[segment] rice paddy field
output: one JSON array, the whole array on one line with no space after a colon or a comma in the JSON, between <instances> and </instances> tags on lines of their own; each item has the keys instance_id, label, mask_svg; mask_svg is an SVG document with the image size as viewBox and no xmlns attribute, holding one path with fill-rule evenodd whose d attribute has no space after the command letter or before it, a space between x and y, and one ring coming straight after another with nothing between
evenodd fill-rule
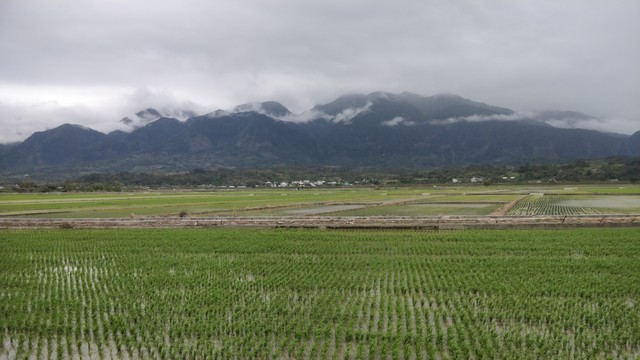
<instances>
[{"instance_id":1,"label":"rice paddy field","mask_svg":"<svg viewBox=\"0 0 640 360\"><path fill-rule=\"evenodd\" d=\"M640 359L640 237L638 227L617 227L515 230L506 225L499 230L452 230L430 231L410 228L290 229L238 227L115 228L89 229L63 227L69 219L119 219L220 218L231 224L238 218L287 219L367 219L460 216L509 219L549 215L625 215L632 226L640 211L640 186L589 185L585 186L519 186L406 188L256 189L205 191L154 191L123 193L0 194L0 217L7 228L0 230L0 359L539 359ZM23 219L61 219L61 225L52 228L12 227Z\"/></svg>"},{"instance_id":2,"label":"rice paddy field","mask_svg":"<svg viewBox=\"0 0 640 360\"><path fill-rule=\"evenodd\" d=\"M155 191L120 193L61 193L27 194L0 193L0 217L59 218L112 218L177 216L181 213L194 217L317 216L392 216L503 215L531 216L542 215L591 215L640 214L640 186L587 185L575 186L524 186L517 186L400 188L346 188L293 190L289 189L257 189L202 191Z\"/></svg>"},{"instance_id":3,"label":"rice paddy field","mask_svg":"<svg viewBox=\"0 0 640 360\"><path fill-rule=\"evenodd\" d=\"M640 239L636 228L598 229L544 230L386 231L295 229L128 229L95 230L65 229L0 230L0 358L187 359L284 359L364 358L379 359L640 359Z\"/></svg>"}]
</instances>

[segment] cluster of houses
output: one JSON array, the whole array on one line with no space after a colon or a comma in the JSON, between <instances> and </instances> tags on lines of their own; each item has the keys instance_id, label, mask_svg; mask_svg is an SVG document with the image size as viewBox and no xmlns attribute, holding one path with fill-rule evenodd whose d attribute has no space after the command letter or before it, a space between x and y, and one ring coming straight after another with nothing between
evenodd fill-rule
<instances>
[{"instance_id":1,"label":"cluster of houses","mask_svg":"<svg viewBox=\"0 0 640 360\"><path fill-rule=\"evenodd\" d=\"M484 180L484 178L482 177L472 177L470 180L471 183L482 183ZM450 181L453 183L459 183L463 182L463 179L455 178L454 178Z\"/></svg>"},{"instance_id":2,"label":"cluster of houses","mask_svg":"<svg viewBox=\"0 0 640 360\"><path fill-rule=\"evenodd\" d=\"M305 180L295 180L297 181L285 182L275 182L267 181L259 185L252 185L252 187L281 188L293 188L300 189L304 188L327 187L354 186L350 182L346 181L329 181L319 180L315 181ZM249 187L244 185L223 185L219 186L207 185L200 185L199 188L208 188L231 189L243 189Z\"/></svg>"},{"instance_id":3,"label":"cluster of houses","mask_svg":"<svg viewBox=\"0 0 640 360\"><path fill-rule=\"evenodd\" d=\"M475 176L470 179L469 180L468 182L475 184L481 184L485 181L484 177L477 177ZM513 181L517 178L514 176L503 176L502 179L503 182ZM452 184L453 183L461 183L465 182L466 179L456 178L451 179Z\"/></svg>"},{"instance_id":4,"label":"cluster of houses","mask_svg":"<svg viewBox=\"0 0 640 360\"><path fill-rule=\"evenodd\" d=\"M334 186L352 186L352 184L346 181L329 181L319 180L315 181L305 180L296 180L298 181L284 182L272 182L268 181L264 183L264 187L281 188L286 188L291 187L298 188L311 187Z\"/></svg>"}]
</instances>

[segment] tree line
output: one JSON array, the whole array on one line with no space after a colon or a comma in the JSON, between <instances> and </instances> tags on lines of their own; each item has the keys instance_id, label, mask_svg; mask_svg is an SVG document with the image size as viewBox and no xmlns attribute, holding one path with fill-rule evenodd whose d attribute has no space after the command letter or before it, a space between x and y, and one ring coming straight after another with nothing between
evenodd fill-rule
<instances>
[{"instance_id":1,"label":"tree line","mask_svg":"<svg viewBox=\"0 0 640 360\"><path fill-rule=\"evenodd\" d=\"M197 168L187 171L170 173L162 172L154 173L140 172L94 173L59 183L25 179L18 181L2 180L2 191L35 192L114 191L143 187L160 188L164 187L207 188L226 186L262 187L295 181L306 180L342 184L347 183L358 186L391 186L439 184L455 183L464 184L473 182L477 185L537 183L623 182L637 183L640 179L640 158L617 157L597 160L580 160L570 163L561 164L545 163L527 163L519 165L470 165L465 167L412 169L408 168L389 169L369 168L325 167L218 168L214 169Z\"/></svg>"}]
</instances>

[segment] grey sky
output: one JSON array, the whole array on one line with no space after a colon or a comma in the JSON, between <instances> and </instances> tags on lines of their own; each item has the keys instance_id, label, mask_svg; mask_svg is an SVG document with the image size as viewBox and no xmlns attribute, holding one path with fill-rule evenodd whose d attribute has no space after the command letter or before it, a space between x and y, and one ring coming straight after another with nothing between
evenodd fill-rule
<instances>
[{"instance_id":1,"label":"grey sky","mask_svg":"<svg viewBox=\"0 0 640 360\"><path fill-rule=\"evenodd\" d=\"M104 131L116 129L120 118L146 107L177 107L204 112L252 101L277 100L297 113L348 92L409 91L425 95L446 92L517 110L565 109L585 112L607 121L594 127L630 134L640 129L640 20L640 0L440 0L319 0L226 0L206 1L184 0L55 0L1 0L0 9L0 142L22 140L34 132L68 122L82 124Z\"/></svg>"}]
</instances>

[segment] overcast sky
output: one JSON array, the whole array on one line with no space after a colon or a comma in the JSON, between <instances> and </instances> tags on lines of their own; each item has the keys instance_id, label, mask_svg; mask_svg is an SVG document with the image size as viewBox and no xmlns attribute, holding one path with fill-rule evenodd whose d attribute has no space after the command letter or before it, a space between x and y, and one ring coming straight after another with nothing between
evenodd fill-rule
<instances>
[{"instance_id":1,"label":"overcast sky","mask_svg":"<svg viewBox=\"0 0 640 360\"><path fill-rule=\"evenodd\" d=\"M615 132L631 133L640 129L640 3L636 0L318 0L224 0L206 1L184 0L0 0L0 142L24 140L29 134L68 122L86 125L105 132L117 128L120 118L146 107L178 107L202 113L251 101L276 100L298 113L320 103L325 103L344 93L383 91L396 92L409 91L425 95L451 92L474 100L524 111L557 109L581 111L603 119L604 124L596 125Z\"/></svg>"}]
</instances>

